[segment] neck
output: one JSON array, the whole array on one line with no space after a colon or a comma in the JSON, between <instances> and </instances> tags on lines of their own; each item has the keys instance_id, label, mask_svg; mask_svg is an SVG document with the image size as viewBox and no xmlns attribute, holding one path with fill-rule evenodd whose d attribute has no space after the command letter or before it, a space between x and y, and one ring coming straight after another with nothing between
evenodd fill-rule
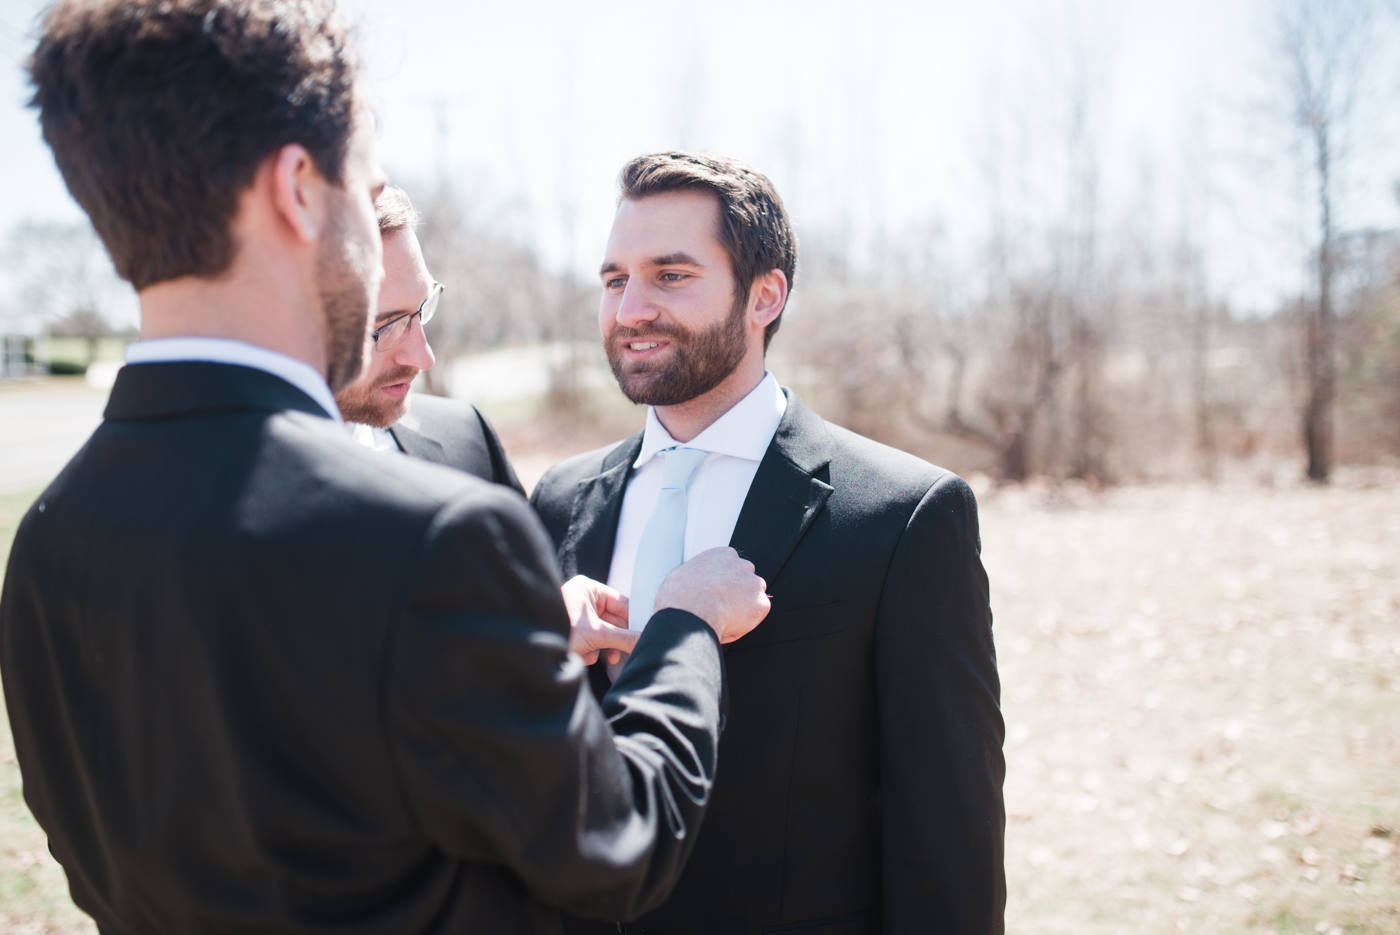
<instances>
[{"instance_id":1,"label":"neck","mask_svg":"<svg viewBox=\"0 0 1400 935\"><path fill-rule=\"evenodd\" d=\"M328 366L326 337L320 315L306 315L306 309L320 307L314 284L306 282L288 262L271 255L261 264L244 249L228 271L215 279L186 276L156 284L140 291L141 339L174 337L206 337L236 340L274 351L305 362L326 377ZM260 264L261 273L253 273Z\"/></svg>"},{"instance_id":2,"label":"neck","mask_svg":"<svg viewBox=\"0 0 1400 935\"><path fill-rule=\"evenodd\" d=\"M673 439L681 443L688 443L740 402L765 378L764 360L761 348L755 353L752 348L739 366L720 384L706 394L676 405L653 407L658 419Z\"/></svg>"}]
</instances>

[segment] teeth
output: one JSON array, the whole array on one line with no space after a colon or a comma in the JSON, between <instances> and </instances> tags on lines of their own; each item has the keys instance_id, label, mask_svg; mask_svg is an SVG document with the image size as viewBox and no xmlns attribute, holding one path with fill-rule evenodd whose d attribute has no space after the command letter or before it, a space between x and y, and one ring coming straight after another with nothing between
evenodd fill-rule
<instances>
[{"instance_id":1,"label":"teeth","mask_svg":"<svg viewBox=\"0 0 1400 935\"><path fill-rule=\"evenodd\" d=\"M658 342L635 342L628 345L635 351L640 351L653 348L658 346Z\"/></svg>"}]
</instances>

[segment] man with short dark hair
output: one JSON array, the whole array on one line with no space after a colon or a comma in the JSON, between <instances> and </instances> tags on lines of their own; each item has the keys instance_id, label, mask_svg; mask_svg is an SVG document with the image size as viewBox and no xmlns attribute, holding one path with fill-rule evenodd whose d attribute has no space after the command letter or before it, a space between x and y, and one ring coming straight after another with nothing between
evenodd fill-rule
<instances>
[{"instance_id":1,"label":"man with short dark hair","mask_svg":"<svg viewBox=\"0 0 1400 935\"><path fill-rule=\"evenodd\" d=\"M570 933L628 932L686 935L774 932L994 934L1003 931L1003 733L986 576L982 568L975 499L965 483L946 471L823 421L765 371L764 352L781 319L795 273L797 243L780 198L768 179L743 162L710 154L671 152L638 157L621 171L621 194L601 271L600 327L613 372L627 397L650 406L644 431L616 445L556 464L537 485L532 499L555 541L566 574L588 574L630 596L629 626L646 628L658 580L671 567L706 548L728 544L754 563L772 593L772 613L761 628L725 648L731 710L721 744L723 765L696 849L667 905L629 925L567 921ZM622 665L593 665L591 680L602 698L626 684L636 658Z\"/></svg>"},{"instance_id":2,"label":"man with short dark hair","mask_svg":"<svg viewBox=\"0 0 1400 935\"><path fill-rule=\"evenodd\" d=\"M382 243L384 272L365 370L359 379L336 394L336 401L356 441L374 450L401 451L415 457L447 465L525 493L489 420L473 405L427 394L412 395L412 382L436 362L423 327L433 316L444 287L430 276L415 231L420 219L406 192L388 185L375 202Z\"/></svg>"},{"instance_id":3,"label":"man with short dark hair","mask_svg":"<svg viewBox=\"0 0 1400 935\"><path fill-rule=\"evenodd\" d=\"M41 124L68 185L141 300L142 340L132 346L99 428L20 522L0 598L0 669L26 800L68 876L73 899L105 933L558 933L560 908L596 918L629 917L661 903L685 861L709 795L724 701L720 644L748 632L767 610L762 583L732 551L711 550L667 577L647 633L609 644L597 618L626 612L601 590L574 592L566 609L548 537L519 494L455 470L369 451L346 436L333 395L358 375L383 267L373 202L384 184L346 30L324 0L62 0L49 9L30 67ZM572 645L586 658L605 648L631 648L629 673L599 708Z\"/></svg>"}]
</instances>

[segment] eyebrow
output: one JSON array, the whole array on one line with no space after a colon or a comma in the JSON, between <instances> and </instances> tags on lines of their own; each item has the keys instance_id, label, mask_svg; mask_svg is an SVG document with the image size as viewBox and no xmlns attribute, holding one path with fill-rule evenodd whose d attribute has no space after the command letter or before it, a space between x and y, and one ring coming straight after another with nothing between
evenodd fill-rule
<instances>
[{"instance_id":1,"label":"eyebrow","mask_svg":"<svg viewBox=\"0 0 1400 935\"><path fill-rule=\"evenodd\" d=\"M690 255L683 252L677 252L654 258L651 262L651 265L658 266L681 265L687 265L699 267L703 267L705 265Z\"/></svg>"},{"instance_id":2,"label":"eyebrow","mask_svg":"<svg viewBox=\"0 0 1400 935\"><path fill-rule=\"evenodd\" d=\"M652 258L647 264L651 266L687 265L702 268L706 265L687 253L681 251ZM605 262L600 268L599 272L600 276L605 276L611 273L619 272L621 267L615 262Z\"/></svg>"}]
</instances>

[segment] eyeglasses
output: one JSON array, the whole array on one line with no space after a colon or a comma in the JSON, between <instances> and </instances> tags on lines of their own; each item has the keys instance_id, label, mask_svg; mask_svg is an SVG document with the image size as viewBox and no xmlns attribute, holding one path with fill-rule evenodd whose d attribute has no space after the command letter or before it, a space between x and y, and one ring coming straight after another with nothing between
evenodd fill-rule
<instances>
[{"instance_id":1,"label":"eyeglasses","mask_svg":"<svg viewBox=\"0 0 1400 935\"><path fill-rule=\"evenodd\" d=\"M415 311L394 319L382 325L371 334L376 353L390 350L402 343L409 331L414 317L419 316L422 325L426 325L434 315L445 286L434 280L430 294Z\"/></svg>"}]
</instances>

